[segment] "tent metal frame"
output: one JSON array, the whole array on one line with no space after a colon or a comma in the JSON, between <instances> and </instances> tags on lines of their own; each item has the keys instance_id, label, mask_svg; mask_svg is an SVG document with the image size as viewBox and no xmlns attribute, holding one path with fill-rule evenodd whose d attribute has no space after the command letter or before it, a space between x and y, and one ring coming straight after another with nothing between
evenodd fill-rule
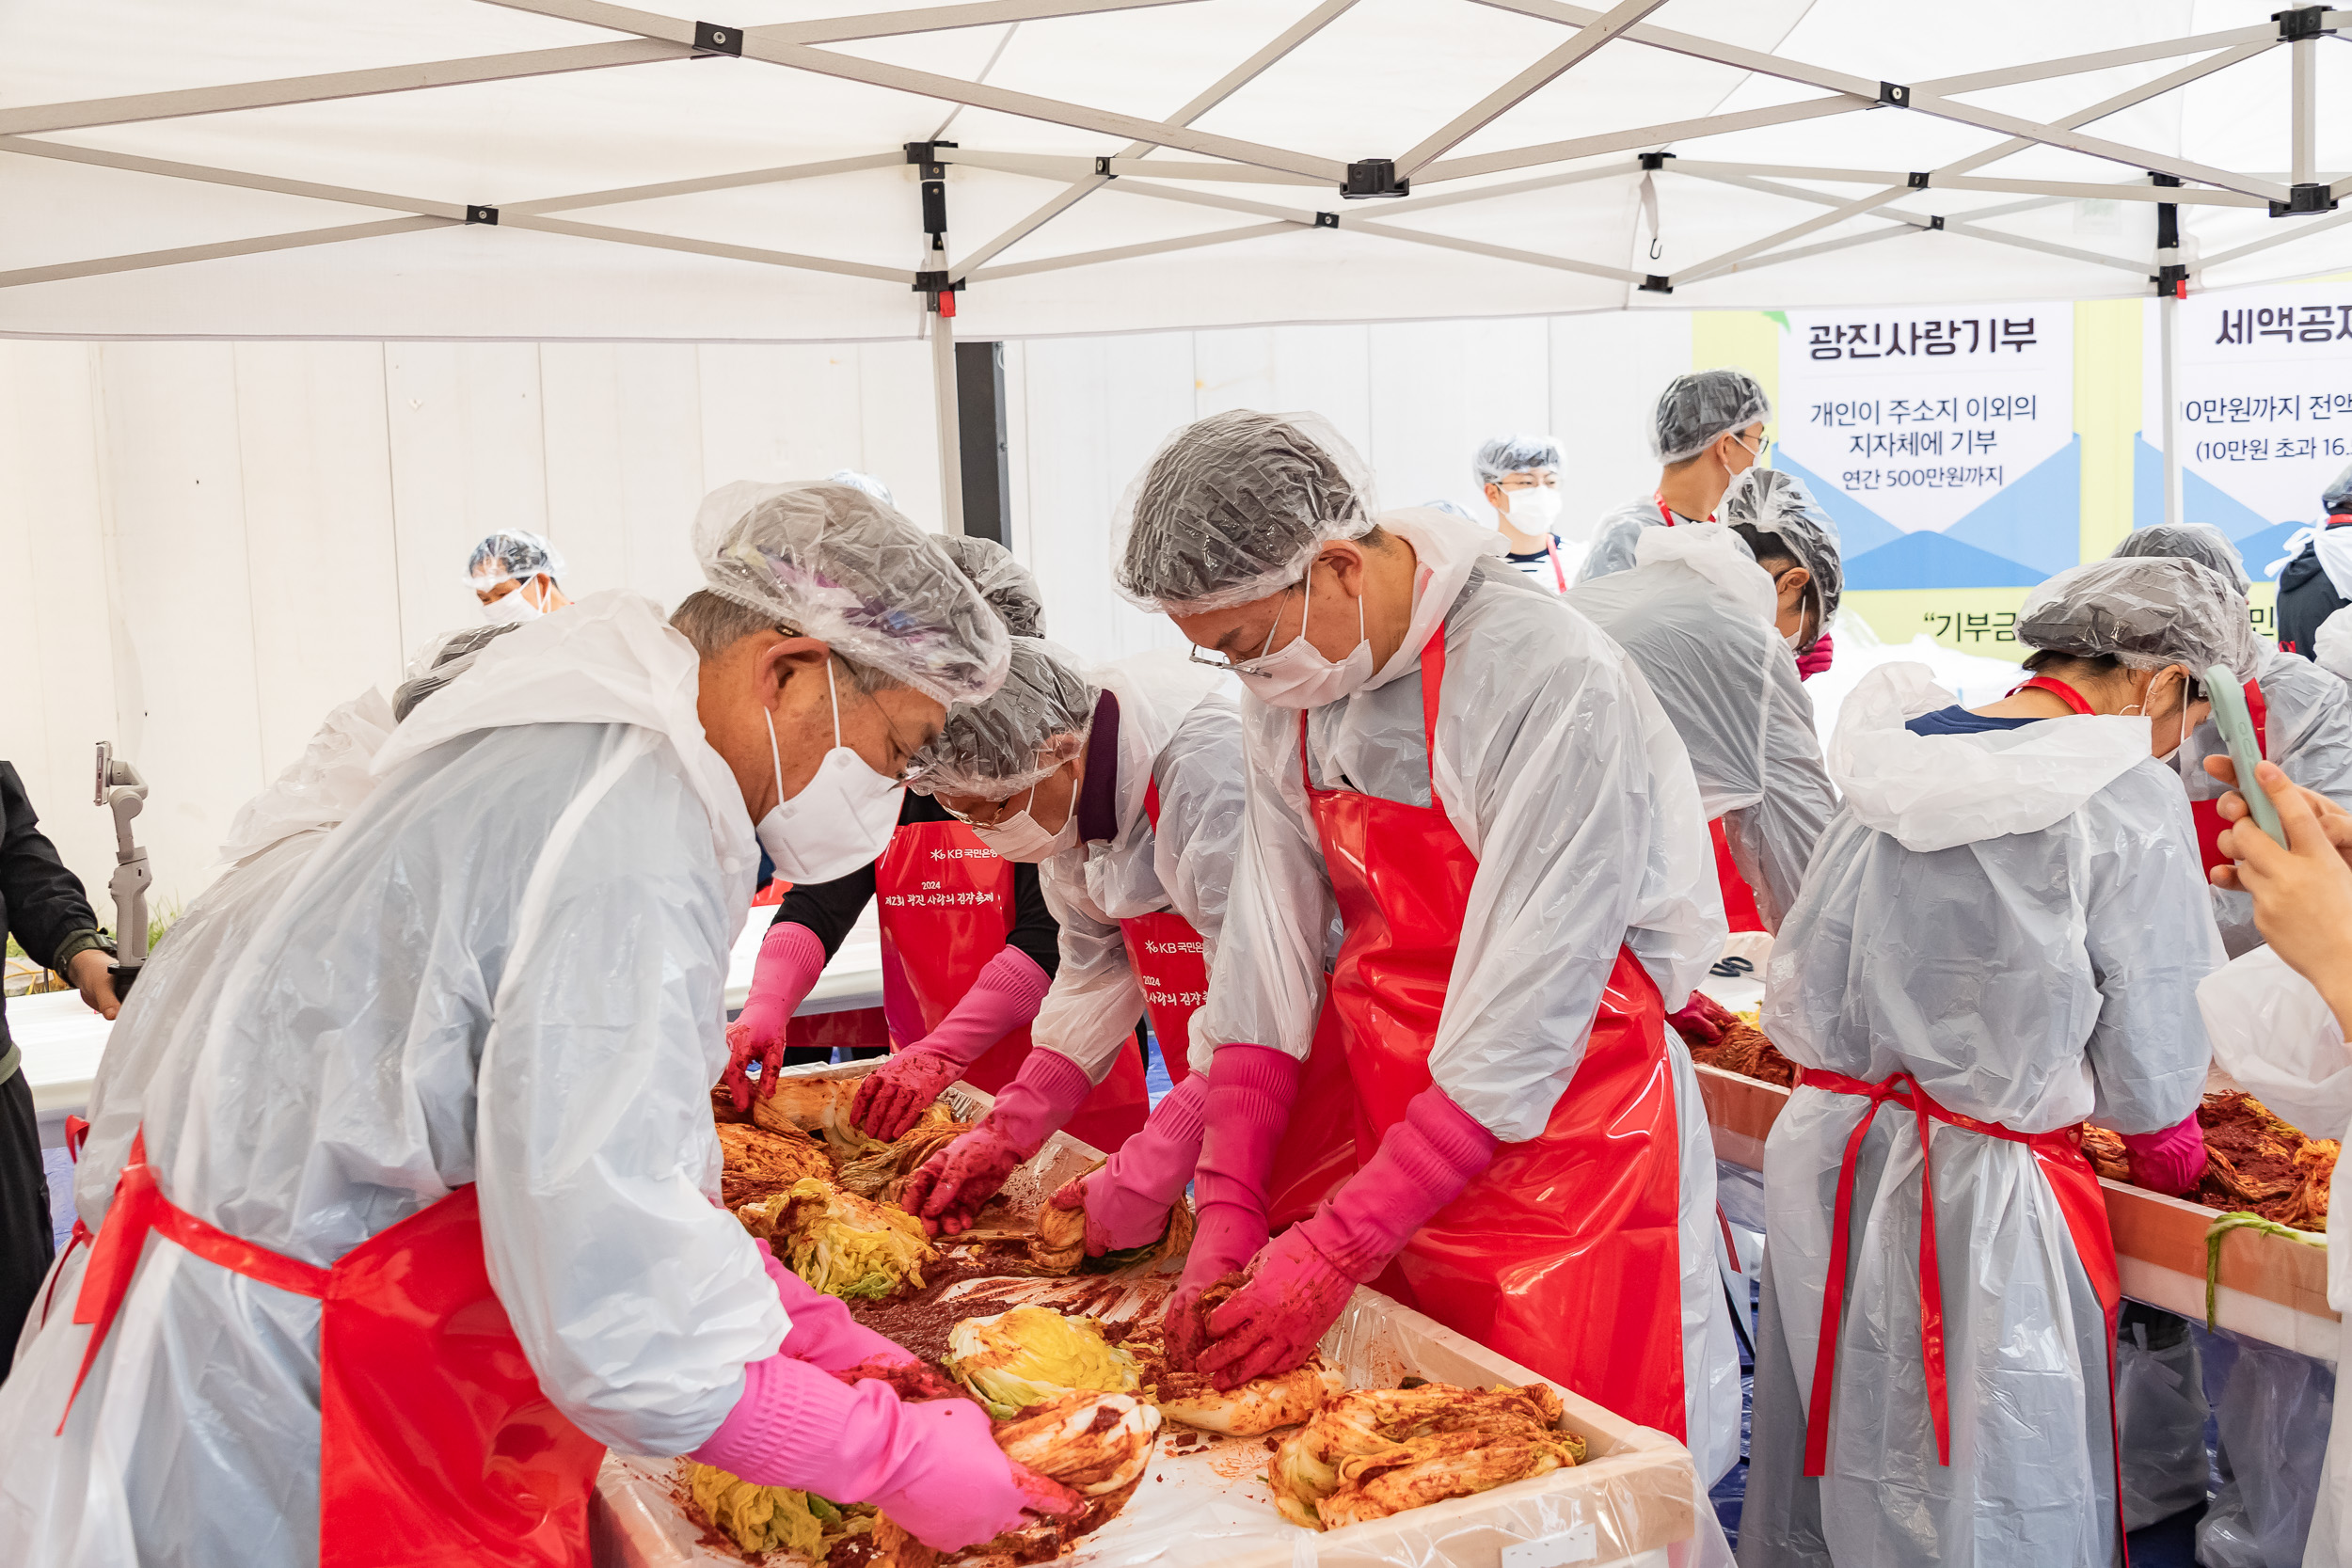
<instances>
[{"instance_id":1,"label":"tent metal frame","mask_svg":"<svg viewBox=\"0 0 2352 1568\"><path fill-rule=\"evenodd\" d=\"M2316 166L2317 55L2324 39L2352 36L2352 11L2306 6L2262 24L1910 84L1877 82L1647 23L1666 0L1623 0L1605 11L1556 0L1476 0L1569 29L1569 37L1393 160L1347 161L1201 131L1194 123L1343 16L1356 0L1325 0L1164 120L1073 103L844 54L827 44L1190 3L1186 0L988 0L737 29L596 0L485 0L489 4L623 35L596 42L389 67L0 109L0 152L262 191L396 214L386 218L0 272L1 289L468 225L493 225L873 280L921 293L930 325L946 526L961 531L953 329L956 291L1001 279L1325 228L1605 278L1661 294L1707 279L1931 229L2148 276L2162 300L2168 516L2178 518L2179 473L2171 396L2177 299L2203 270L2351 222L2352 172L2329 179ZM1006 152L934 141L822 161L482 206L139 156L51 139L76 130L723 55L1075 129L1123 144L1095 158ZM921 161L927 181L949 163L1060 183L1063 188L1021 219L958 256L948 249L941 183L929 264L917 270L705 240L554 215L618 204L897 166ZM1731 186L1824 210L1666 276L1469 239L1399 222L1421 213L1639 171ZM1609 45L1645 46L1820 90L1822 97L1459 157L1452 151ZM2084 133L2085 126L2283 46L2291 52L2286 173L2223 169ZM2004 138L1939 168L1916 171L1815 167L1677 157L1671 143L1880 107L1926 114ZM1255 223L1076 253L996 261L1104 188L1123 196L1249 215ZM1997 217L2079 198L2158 203L2159 243L2153 256L2106 255L1987 226ZM2187 56L2199 58L2048 122L2027 119L1961 101L1967 93ZM2176 238L2180 206L2256 208L2306 221L2199 261L2185 258ZM2051 148L2127 166L2129 182L2010 177L1976 171L2034 148ZM1938 214L1899 205L1923 191L2015 195L2021 201ZM1337 191L1339 204L1294 208L1217 190L1232 183ZM1346 209L1350 198L1391 198L1377 219ZM1497 183L1487 177L1570 163L1581 166ZM1872 215L1887 222L1818 240L1812 236ZM1871 186L1849 198L1811 186Z\"/></svg>"}]
</instances>

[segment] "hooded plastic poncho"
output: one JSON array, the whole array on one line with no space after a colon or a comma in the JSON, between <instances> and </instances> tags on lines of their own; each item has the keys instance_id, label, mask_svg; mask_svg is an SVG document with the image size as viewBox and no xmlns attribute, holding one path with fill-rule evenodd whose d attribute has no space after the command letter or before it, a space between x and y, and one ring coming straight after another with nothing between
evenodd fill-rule
<instances>
[{"instance_id":1,"label":"hooded plastic poncho","mask_svg":"<svg viewBox=\"0 0 2352 1568\"><path fill-rule=\"evenodd\" d=\"M1100 691L1073 655L1041 640L1018 635L1011 640L1006 681L988 699L950 708L941 732L914 760L918 770L911 786L921 794L1006 800L1049 775L1085 749Z\"/></svg>"},{"instance_id":2,"label":"hooded plastic poncho","mask_svg":"<svg viewBox=\"0 0 2352 1568\"><path fill-rule=\"evenodd\" d=\"M1637 568L1577 586L1566 602L1625 649L1673 723L1690 756L1706 816L1721 820L1739 871L1756 892L1766 927L1776 930L1798 893L1807 861L1836 806L1813 725L1813 710L1788 650L1773 624L1774 599L1770 581L1740 538L1721 524L1647 531L1640 541Z\"/></svg>"},{"instance_id":3,"label":"hooded plastic poncho","mask_svg":"<svg viewBox=\"0 0 2352 1568\"><path fill-rule=\"evenodd\" d=\"M1948 1110L2035 1134L2092 1118L2125 1133L2173 1127L2198 1105L2209 1057L2194 989L2219 960L2185 800L2170 772L2152 758L2145 718L2067 717L1995 732L1919 736L1905 721L1953 703L1920 665L1900 663L1873 672L1846 701L1828 760L1846 804L1825 832L1769 961L1764 1029L1794 1061L1874 1083L1905 1070ZM2049 1184L2026 1146L1938 1123L1931 1136L1953 1463L1938 1466L1921 1365L1919 1262L1922 1148L1909 1115L1880 1114L1862 1142L1826 1475L1803 1478L1804 1433L1841 1156L1867 1101L1799 1085L1766 1148L1767 1250L1757 1354L1749 1488L1739 1555L1745 1568L1836 1561L2107 1567L2120 1550L2108 1370L2113 1337Z\"/></svg>"},{"instance_id":4,"label":"hooded plastic poncho","mask_svg":"<svg viewBox=\"0 0 2352 1568\"><path fill-rule=\"evenodd\" d=\"M1538 435L1508 435L1493 437L1481 446L1473 461L1474 474L1482 486L1498 482L1511 474L1547 469L1557 470L1564 465L1560 447L1555 437Z\"/></svg>"},{"instance_id":5,"label":"hooded plastic poncho","mask_svg":"<svg viewBox=\"0 0 2352 1568\"><path fill-rule=\"evenodd\" d=\"M830 645L835 653L946 704L974 701L993 691L1004 676L1009 634L1005 621L932 536L865 491L847 484L736 482L707 496L697 516L693 544L710 590Z\"/></svg>"},{"instance_id":6,"label":"hooded plastic poncho","mask_svg":"<svg viewBox=\"0 0 2352 1568\"><path fill-rule=\"evenodd\" d=\"M758 853L739 784L702 736L694 652L642 596L603 593L501 639L384 743L373 792L294 867L265 849L167 940L123 1017L92 1097L97 1129L76 1175L82 1218L98 1226L136 1122L171 1200L234 1235L318 1266L469 1182L477 1184L487 1269L531 1364L553 1403L596 1440L640 1454L686 1452L708 1435L738 1400L744 1363L772 1354L788 1325L755 1245L717 1201L720 1161L706 1093L725 1062L723 995L730 944L747 911ZM278 1564L316 1561L319 1304L237 1277L160 1241L151 1244L61 1439L50 1435L89 1332L54 1309L0 1393L0 1537L30 1544L32 1561ZM72 1300L85 1251L61 1265L56 1299Z\"/></svg>"},{"instance_id":7,"label":"hooded plastic poncho","mask_svg":"<svg viewBox=\"0 0 2352 1568\"><path fill-rule=\"evenodd\" d=\"M1034 574L1005 546L990 539L959 534L932 536L934 545L946 554L1005 622L1014 637L1036 638L1045 636L1045 617L1040 587Z\"/></svg>"},{"instance_id":8,"label":"hooded plastic poncho","mask_svg":"<svg viewBox=\"0 0 2352 1568\"><path fill-rule=\"evenodd\" d=\"M2314 639L2314 662L2342 681L2352 682L2352 612L2339 609L2323 622Z\"/></svg>"},{"instance_id":9,"label":"hooded plastic poncho","mask_svg":"<svg viewBox=\"0 0 2352 1568\"><path fill-rule=\"evenodd\" d=\"M470 555L464 585L482 593L511 579L527 582L541 573L559 582L564 568L564 559L550 543L537 533L520 530L503 530L485 536Z\"/></svg>"},{"instance_id":10,"label":"hooded plastic poncho","mask_svg":"<svg viewBox=\"0 0 2352 1568\"><path fill-rule=\"evenodd\" d=\"M1809 573L1808 587L1817 608L1811 636L1799 651L1811 647L1837 612L1842 597L1842 564L1839 536L1836 523L1816 502L1801 481L1785 471L1752 467L1734 481L1719 510L1725 526L1750 526L1760 533L1778 537Z\"/></svg>"},{"instance_id":11,"label":"hooded plastic poncho","mask_svg":"<svg viewBox=\"0 0 2352 1568\"><path fill-rule=\"evenodd\" d=\"M1674 1010L1721 952L1725 927L1708 834L1688 757L1673 725L1631 661L1590 623L1499 561L1500 536L1419 509L1382 516L1381 528L1411 546L1419 562L1411 620L1400 650L1354 695L1307 712L1306 743L1315 778L1414 805L1439 804L1478 862L1441 1022L1427 1063L1437 1085L1504 1143L1533 1137L1571 1085L1620 943L1643 962ZM1255 1043L1307 1060L1324 993L1326 936L1338 913L1300 771L1300 715L1243 694L1248 818L1207 1002L1193 1022L1193 1069L1205 1072L1218 1044ZM1690 1432L1708 1481L1737 1458L1740 1400L1736 1355L1714 1259L1714 1167L1710 1134L1688 1053L1669 1036L1680 1148L1679 1259ZM1422 645L1443 624L1446 662L1434 759L1428 755L1418 675Z\"/></svg>"},{"instance_id":12,"label":"hooded plastic poncho","mask_svg":"<svg viewBox=\"0 0 2352 1568\"><path fill-rule=\"evenodd\" d=\"M1358 453L1318 415L1234 410L1197 421L1171 436L1123 496L1114 536L1115 580L1121 594L1141 607L1176 615L1204 612L1265 598L1299 581L1320 547L1334 540L1360 538L1375 526L1371 475Z\"/></svg>"}]
</instances>

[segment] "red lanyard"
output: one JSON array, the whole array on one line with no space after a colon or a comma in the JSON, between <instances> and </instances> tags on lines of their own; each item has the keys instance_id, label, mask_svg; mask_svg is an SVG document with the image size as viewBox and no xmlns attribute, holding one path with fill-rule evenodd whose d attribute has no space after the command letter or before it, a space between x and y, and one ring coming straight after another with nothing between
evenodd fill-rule
<instances>
[{"instance_id":1,"label":"red lanyard","mask_svg":"<svg viewBox=\"0 0 2352 1568\"><path fill-rule=\"evenodd\" d=\"M2028 689L2037 689L2048 691L2057 696L2075 714L2089 716L2096 712L2073 686L2056 678L2044 675L2036 675L2012 689L2010 695Z\"/></svg>"},{"instance_id":2,"label":"red lanyard","mask_svg":"<svg viewBox=\"0 0 2352 1568\"><path fill-rule=\"evenodd\" d=\"M1659 509L1663 525L1669 528L1676 527L1678 517L1663 500L1661 493L1654 492L1653 499ZM1711 513L1706 520L1710 523L1717 520Z\"/></svg>"},{"instance_id":3,"label":"red lanyard","mask_svg":"<svg viewBox=\"0 0 2352 1568\"><path fill-rule=\"evenodd\" d=\"M1569 587L1556 546L1556 537L1547 534L1545 549L1554 569L1559 593L1565 594Z\"/></svg>"}]
</instances>

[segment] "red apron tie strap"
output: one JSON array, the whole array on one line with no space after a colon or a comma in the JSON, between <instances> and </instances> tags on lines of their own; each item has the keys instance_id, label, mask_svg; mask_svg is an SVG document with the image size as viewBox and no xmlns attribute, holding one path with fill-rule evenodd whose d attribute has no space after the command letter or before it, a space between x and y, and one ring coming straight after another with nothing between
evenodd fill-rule
<instances>
[{"instance_id":1,"label":"red apron tie strap","mask_svg":"<svg viewBox=\"0 0 2352 1568\"><path fill-rule=\"evenodd\" d=\"M2075 715L2086 716L2094 715L2095 710L2074 686L2052 676L2038 674L2011 689L2010 696L2028 689L2047 691L2059 698Z\"/></svg>"},{"instance_id":2,"label":"red apron tie strap","mask_svg":"<svg viewBox=\"0 0 2352 1568\"><path fill-rule=\"evenodd\" d=\"M58 1433L126 1295L150 1232L157 1232L201 1258L250 1278L294 1293L324 1299L330 1271L292 1259L234 1237L178 1208L162 1195L152 1169L146 1162L143 1131L135 1138L104 1221L97 1232L76 1302L72 1322L95 1325L57 1429Z\"/></svg>"},{"instance_id":3,"label":"red apron tie strap","mask_svg":"<svg viewBox=\"0 0 2352 1568\"><path fill-rule=\"evenodd\" d=\"M1160 818L1160 800L1155 777L1148 778L1144 802L1147 818L1156 834Z\"/></svg>"},{"instance_id":4,"label":"red apron tie strap","mask_svg":"<svg viewBox=\"0 0 2352 1568\"><path fill-rule=\"evenodd\" d=\"M1825 1473L1829 1418L1838 1338L1842 1323L1854 1174L1862 1143L1878 1108L1890 1100L1901 1100L1915 1113L1921 1147L1922 1204L1920 1258L1921 1337L1929 1404L1934 1427L1940 1465L1949 1465L1949 1413L1939 1270L1936 1249L1930 1134L1933 1121L2029 1146L2037 1151L2071 1150L2079 1161L2079 1131L2071 1128L2042 1134L2022 1134L2004 1126L1949 1111L1933 1101L1909 1073L1899 1071L1876 1085L1820 1069L1806 1068L1801 1086L1865 1098L1870 1101L1850 1137L1840 1164L1828 1271L1808 1414L1804 1476L1819 1477Z\"/></svg>"}]
</instances>

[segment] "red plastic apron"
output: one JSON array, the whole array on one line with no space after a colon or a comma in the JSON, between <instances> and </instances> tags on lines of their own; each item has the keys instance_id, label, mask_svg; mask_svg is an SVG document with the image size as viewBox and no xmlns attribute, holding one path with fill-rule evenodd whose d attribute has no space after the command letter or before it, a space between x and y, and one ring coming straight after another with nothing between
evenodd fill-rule
<instances>
[{"instance_id":1,"label":"red plastic apron","mask_svg":"<svg viewBox=\"0 0 2352 1568\"><path fill-rule=\"evenodd\" d=\"M987 963L1002 951L1015 922L1013 864L990 850L963 823L945 822L901 823L875 868L885 977L894 966L918 1008L924 1030L935 1029L961 1000ZM1108 1153L1143 1127L1149 1112L1147 1085L1138 1053L1122 1050L1107 1078L1094 1090L1064 1130ZM960 1075L976 1087L993 1094L1013 1080L1031 1046L1027 1024L1006 1034ZM894 1051L913 1042L894 1039Z\"/></svg>"},{"instance_id":2,"label":"red plastic apron","mask_svg":"<svg viewBox=\"0 0 2352 1568\"><path fill-rule=\"evenodd\" d=\"M1131 966L1144 990L1147 1012L1171 1083L1182 1083L1189 1073L1189 1022L1205 999L1208 973L1203 942L1200 932L1171 908L1122 920L1119 922ZM1145 797L1146 815L1156 835L1161 816L1156 780L1149 780Z\"/></svg>"},{"instance_id":3,"label":"red plastic apron","mask_svg":"<svg viewBox=\"0 0 2352 1568\"><path fill-rule=\"evenodd\" d=\"M1766 929L1753 889L1740 872L1732 855L1721 818L1709 822L1719 883L1730 932L1762 931Z\"/></svg>"},{"instance_id":4,"label":"red plastic apron","mask_svg":"<svg viewBox=\"0 0 2352 1568\"><path fill-rule=\"evenodd\" d=\"M590 1561L587 1502L604 1450L548 1402L486 1275L475 1188L466 1186L347 1252L330 1268L319 1269L235 1239L169 1202L146 1161L142 1135L135 1141L87 1265L72 1321L95 1325L74 1389L76 1396L127 1292L149 1232L157 1232L199 1257L254 1280L322 1301L319 1545L323 1568L437 1568L450 1564L584 1568Z\"/></svg>"},{"instance_id":5,"label":"red plastic apron","mask_svg":"<svg viewBox=\"0 0 2352 1568\"><path fill-rule=\"evenodd\" d=\"M1910 1073L1898 1071L1877 1085L1809 1067L1802 1074L1801 1086L1864 1098L1869 1102L1846 1143L1837 1179L1824 1296L1808 1410L1804 1475L1818 1478L1825 1472L1832 1400L1847 1280L1851 1206L1857 1164L1866 1134L1878 1110L1891 1101L1913 1113L1922 1148L1920 1249L1921 1338L1927 1394L1940 1465L1949 1465L1950 1432L1931 1161L1928 1156L1932 1121L2026 1145L2050 1186L2076 1254L2106 1313L2106 1344L2114 1344L2122 1298L2118 1263L2102 1187L2081 1148L2079 1125L2032 1136L1950 1111L1931 1098ZM2116 1455L2119 1504L2121 1497L2120 1446ZM2112 1412L2113 1372L2111 1357L2108 1373Z\"/></svg>"},{"instance_id":6,"label":"red plastic apron","mask_svg":"<svg viewBox=\"0 0 2352 1568\"><path fill-rule=\"evenodd\" d=\"M1417 1233L1375 1287L1629 1418L1683 1438L1685 1420L1678 1221L1678 1130L1659 993L1645 970L1621 944L1581 1061L1539 1135L1502 1147L1490 1167ZM1301 768L1346 935L1331 980L1354 1096L1357 1154L1366 1158L1432 1080L1428 1065L1478 864L1433 794L1425 808L1311 784L1301 714ZM1445 660L1442 626L1421 652L1425 740L1432 754Z\"/></svg>"}]
</instances>

